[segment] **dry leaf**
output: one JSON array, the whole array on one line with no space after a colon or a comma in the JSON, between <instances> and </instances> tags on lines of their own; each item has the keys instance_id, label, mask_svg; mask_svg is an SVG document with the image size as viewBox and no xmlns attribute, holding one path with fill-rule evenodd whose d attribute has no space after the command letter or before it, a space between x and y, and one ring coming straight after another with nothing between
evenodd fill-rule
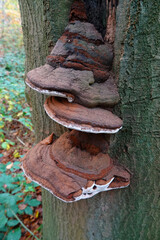
<instances>
[{"instance_id":1,"label":"dry leaf","mask_svg":"<svg viewBox=\"0 0 160 240\"><path fill-rule=\"evenodd\" d=\"M11 169L13 165L13 163L12 163L8 165L7 164L6 169Z\"/></svg>"},{"instance_id":2,"label":"dry leaf","mask_svg":"<svg viewBox=\"0 0 160 240\"><path fill-rule=\"evenodd\" d=\"M27 176L26 178L26 183L28 183L28 184L32 182L31 179L30 180Z\"/></svg>"},{"instance_id":3,"label":"dry leaf","mask_svg":"<svg viewBox=\"0 0 160 240\"><path fill-rule=\"evenodd\" d=\"M18 207L20 210L24 210L27 206L26 204L19 204Z\"/></svg>"},{"instance_id":4,"label":"dry leaf","mask_svg":"<svg viewBox=\"0 0 160 240\"><path fill-rule=\"evenodd\" d=\"M38 195L36 199L39 201L42 201L42 196L40 195Z\"/></svg>"},{"instance_id":5,"label":"dry leaf","mask_svg":"<svg viewBox=\"0 0 160 240\"><path fill-rule=\"evenodd\" d=\"M39 216L39 211L36 210L36 211L34 215L35 218L38 218Z\"/></svg>"}]
</instances>

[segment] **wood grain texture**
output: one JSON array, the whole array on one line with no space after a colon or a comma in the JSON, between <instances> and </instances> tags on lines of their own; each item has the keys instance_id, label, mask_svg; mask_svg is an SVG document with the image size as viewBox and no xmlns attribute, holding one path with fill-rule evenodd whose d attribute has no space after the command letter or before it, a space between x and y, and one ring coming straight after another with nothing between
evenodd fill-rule
<instances>
[{"instance_id":1,"label":"wood grain texture","mask_svg":"<svg viewBox=\"0 0 160 240\"><path fill-rule=\"evenodd\" d=\"M154 239L158 240L160 237L160 233L158 225L160 202L158 198L160 187L158 180L159 176L158 169L160 166L160 140L159 136L160 132L159 109L160 100L159 95L160 89L159 85L160 63L159 57L160 35L159 22L158 24L160 6L160 2L144 0L146 1L122 1L118 7L120 11L118 11L117 32L116 38L120 37L116 44L116 50L117 58L115 62L119 70L119 91L121 98L121 104L120 106L122 117L124 121L124 127L116 138L116 143L112 149L113 156L119 156L119 160L132 171L133 175L130 189L124 198L119 199L120 204L117 207L119 208L118 215L113 227L112 239L127 239L148 239L146 240ZM126 13L124 13L124 8Z\"/></svg>"}]
</instances>

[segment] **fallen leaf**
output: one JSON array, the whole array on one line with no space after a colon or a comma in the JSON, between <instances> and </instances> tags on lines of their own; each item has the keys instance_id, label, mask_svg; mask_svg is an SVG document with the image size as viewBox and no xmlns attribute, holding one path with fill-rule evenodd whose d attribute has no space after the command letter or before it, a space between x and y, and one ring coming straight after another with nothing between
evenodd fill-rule
<instances>
[{"instance_id":1,"label":"fallen leaf","mask_svg":"<svg viewBox=\"0 0 160 240\"><path fill-rule=\"evenodd\" d=\"M19 204L18 207L20 210L24 210L27 206L26 204Z\"/></svg>"},{"instance_id":2,"label":"fallen leaf","mask_svg":"<svg viewBox=\"0 0 160 240\"><path fill-rule=\"evenodd\" d=\"M5 152L3 153L4 157L8 157L10 154L11 153Z\"/></svg>"},{"instance_id":3,"label":"fallen leaf","mask_svg":"<svg viewBox=\"0 0 160 240\"><path fill-rule=\"evenodd\" d=\"M38 218L39 216L39 211L36 210L35 214L35 218Z\"/></svg>"},{"instance_id":4,"label":"fallen leaf","mask_svg":"<svg viewBox=\"0 0 160 240\"><path fill-rule=\"evenodd\" d=\"M38 195L36 199L39 201L42 201L42 196L40 195Z\"/></svg>"},{"instance_id":5,"label":"fallen leaf","mask_svg":"<svg viewBox=\"0 0 160 240\"><path fill-rule=\"evenodd\" d=\"M11 134L14 136L17 136L18 135L18 131L15 132Z\"/></svg>"},{"instance_id":6,"label":"fallen leaf","mask_svg":"<svg viewBox=\"0 0 160 240\"><path fill-rule=\"evenodd\" d=\"M15 150L13 154L14 158L19 158L20 156L19 152L16 150Z\"/></svg>"},{"instance_id":7,"label":"fallen leaf","mask_svg":"<svg viewBox=\"0 0 160 240\"><path fill-rule=\"evenodd\" d=\"M14 163L12 163L8 165L7 164L6 169L8 169L8 170L12 168L13 164Z\"/></svg>"},{"instance_id":8,"label":"fallen leaf","mask_svg":"<svg viewBox=\"0 0 160 240\"><path fill-rule=\"evenodd\" d=\"M31 180L30 180L27 176L26 179L26 183L31 183L33 181Z\"/></svg>"}]
</instances>

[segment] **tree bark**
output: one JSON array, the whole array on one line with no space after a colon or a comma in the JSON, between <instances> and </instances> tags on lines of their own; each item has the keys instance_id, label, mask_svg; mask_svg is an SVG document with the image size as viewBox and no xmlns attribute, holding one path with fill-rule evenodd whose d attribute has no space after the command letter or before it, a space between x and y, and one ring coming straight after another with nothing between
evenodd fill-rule
<instances>
[{"instance_id":1,"label":"tree bark","mask_svg":"<svg viewBox=\"0 0 160 240\"><path fill-rule=\"evenodd\" d=\"M159 211L160 203L158 199L159 189L159 181L158 176L160 152L160 86L159 82L160 66L160 59L159 55L160 43L159 15L160 5L158 1L142 0L120 0L117 8L116 17L117 24L116 29L114 69L117 79L121 101L115 110L124 121L123 129L117 134L113 140L111 148L111 155L124 165L130 169L132 173L132 180L129 188L109 192L105 192L87 200L83 200L73 203L64 203L56 198L48 192L43 189L43 240L118 240L124 239L131 240L156 240L160 239L159 221ZM22 24L24 35L24 40L26 55L26 71L44 64L46 56L62 33L68 21L69 12L72 0L47 0L43 1L35 0L19 0L22 19ZM58 136L64 132L64 128L50 120L45 113L43 108L44 96L27 89L27 95L33 110L33 120L37 142L53 131ZM95 3L99 1L89 0Z\"/></svg>"}]
</instances>

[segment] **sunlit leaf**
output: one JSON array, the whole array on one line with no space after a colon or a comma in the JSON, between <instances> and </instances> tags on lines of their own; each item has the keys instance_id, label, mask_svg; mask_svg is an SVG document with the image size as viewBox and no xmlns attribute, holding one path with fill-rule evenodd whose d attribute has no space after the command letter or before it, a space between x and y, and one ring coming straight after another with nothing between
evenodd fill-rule
<instances>
[{"instance_id":1,"label":"sunlit leaf","mask_svg":"<svg viewBox=\"0 0 160 240\"><path fill-rule=\"evenodd\" d=\"M12 120L12 116L9 116L5 118L5 120L11 122Z\"/></svg>"},{"instance_id":2,"label":"sunlit leaf","mask_svg":"<svg viewBox=\"0 0 160 240\"><path fill-rule=\"evenodd\" d=\"M10 149L10 145L6 142L3 142L1 145L2 148L8 150Z\"/></svg>"},{"instance_id":3,"label":"sunlit leaf","mask_svg":"<svg viewBox=\"0 0 160 240\"><path fill-rule=\"evenodd\" d=\"M14 158L19 158L20 156L19 152L16 150L15 150L13 154Z\"/></svg>"},{"instance_id":4,"label":"sunlit leaf","mask_svg":"<svg viewBox=\"0 0 160 240\"><path fill-rule=\"evenodd\" d=\"M8 165L7 164L6 169L11 169L13 165L13 163L12 163Z\"/></svg>"},{"instance_id":5,"label":"sunlit leaf","mask_svg":"<svg viewBox=\"0 0 160 240\"><path fill-rule=\"evenodd\" d=\"M35 216L35 218L38 218L39 214L39 211L36 211Z\"/></svg>"},{"instance_id":6,"label":"sunlit leaf","mask_svg":"<svg viewBox=\"0 0 160 240\"><path fill-rule=\"evenodd\" d=\"M9 96L7 95L6 94L4 98L7 100L9 99Z\"/></svg>"},{"instance_id":7,"label":"sunlit leaf","mask_svg":"<svg viewBox=\"0 0 160 240\"><path fill-rule=\"evenodd\" d=\"M5 124L3 121L0 121L0 128L3 128Z\"/></svg>"},{"instance_id":8,"label":"sunlit leaf","mask_svg":"<svg viewBox=\"0 0 160 240\"><path fill-rule=\"evenodd\" d=\"M6 142L13 146L14 145L16 144L12 141L8 139L6 139Z\"/></svg>"},{"instance_id":9,"label":"sunlit leaf","mask_svg":"<svg viewBox=\"0 0 160 240\"><path fill-rule=\"evenodd\" d=\"M19 112L17 115L17 117L19 117L23 115L23 112Z\"/></svg>"}]
</instances>

